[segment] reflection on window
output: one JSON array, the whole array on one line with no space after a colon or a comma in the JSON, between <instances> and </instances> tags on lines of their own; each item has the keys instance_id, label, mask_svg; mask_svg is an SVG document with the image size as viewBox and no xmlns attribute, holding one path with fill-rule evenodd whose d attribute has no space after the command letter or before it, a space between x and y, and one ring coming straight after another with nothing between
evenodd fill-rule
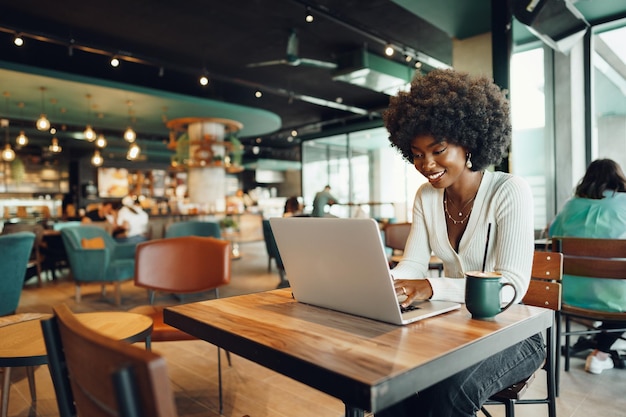
<instances>
[{"instance_id":1,"label":"reflection on window","mask_svg":"<svg viewBox=\"0 0 626 417\"><path fill-rule=\"evenodd\" d=\"M406 162L396 150L390 147L386 130L382 128L375 128L342 135L337 135L304 142L302 148L302 171L305 211L310 212L315 193L323 189L326 184L331 185L331 192L340 202L327 209L328 214L340 217L371 217L379 219L394 219L399 222L409 220L414 196L417 189L425 180L410 164Z\"/></svg>"}]
</instances>

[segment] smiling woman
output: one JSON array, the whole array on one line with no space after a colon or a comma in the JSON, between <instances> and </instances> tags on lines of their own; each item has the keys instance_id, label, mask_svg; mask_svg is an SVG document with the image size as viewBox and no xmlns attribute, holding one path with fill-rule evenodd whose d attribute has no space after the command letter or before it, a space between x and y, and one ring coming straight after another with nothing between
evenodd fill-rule
<instances>
[{"instance_id":1,"label":"smiling woman","mask_svg":"<svg viewBox=\"0 0 626 417\"><path fill-rule=\"evenodd\" d=\"M533 256L533 219L530 188L521 178L501 172L485 171L489 165L497 164L506 153L511 139L509 104L504 92L489 79L451 70L436 70L413 81L409 92L403 92L392 98L384 118L391 143L429 181L420 187L415 195L412 224L402 260L392 271L397 296L405 296L400 305L407 307L415 300L434 300L465 301L465 273L470 270L496 272L502 276L502 281L516 290L502 293L504 302L519 302L528 288ZM543 362L545 351L541 335L537 334L427 389L380 414L384 416L414 415L409 410L421 410L419 416L471 416L494 393L531 375ZM443 260L445 276L430 278L427 272L432 254ZM507 373L497 373L504 368Z\"/></svg>"}]
</instances>

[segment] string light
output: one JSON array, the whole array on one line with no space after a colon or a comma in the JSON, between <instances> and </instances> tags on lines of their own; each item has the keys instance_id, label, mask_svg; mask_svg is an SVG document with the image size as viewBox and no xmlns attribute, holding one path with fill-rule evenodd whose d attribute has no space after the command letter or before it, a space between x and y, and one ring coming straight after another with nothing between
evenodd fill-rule
<instances>
[{"instance_id":1,"label":"string light","mask_svg":"<svg viewBox=\"0 0 626 417\"><path fill-rule=\"evenodd\" d=\"M17 47L20 47L24 45L24 41L23 37L19 34L16 34L13 41L14 43Z\"/></svg>"}]
</instances>

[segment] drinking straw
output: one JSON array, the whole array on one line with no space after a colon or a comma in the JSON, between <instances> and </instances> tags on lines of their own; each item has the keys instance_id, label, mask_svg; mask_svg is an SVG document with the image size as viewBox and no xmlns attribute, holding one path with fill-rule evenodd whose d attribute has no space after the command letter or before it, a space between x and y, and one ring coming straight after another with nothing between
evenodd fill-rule
<instances>
[{"instance_id":1,"label":"drinking straw","mask_svg":"<svg viewBox=\"0 0 626 417\"><path fill-rule=\"evenodd\" d=\"M488 226L488 228L486 240L484 255L482 267L482 272L485 272L486 262L488 248L490 236L491 227L491 223L489 223Z\"/></svg>"}]
</instances>

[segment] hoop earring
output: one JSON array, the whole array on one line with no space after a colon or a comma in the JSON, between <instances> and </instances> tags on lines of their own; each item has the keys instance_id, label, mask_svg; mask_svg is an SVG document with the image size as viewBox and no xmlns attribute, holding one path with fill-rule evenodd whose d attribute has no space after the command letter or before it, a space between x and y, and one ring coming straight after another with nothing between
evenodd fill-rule
<instances>
[{"instance_id":1,"label":"hoop earring","mask_svg":"<svg viewBox=\"0 0 626 417\"><path fill-rule=\"evenodd\" d=\"M471 161L471 153L468 153L467 155L467 159L465 164L468 169L471 169L473 165L473 163Z\"/></svg>"}]
</instances>

